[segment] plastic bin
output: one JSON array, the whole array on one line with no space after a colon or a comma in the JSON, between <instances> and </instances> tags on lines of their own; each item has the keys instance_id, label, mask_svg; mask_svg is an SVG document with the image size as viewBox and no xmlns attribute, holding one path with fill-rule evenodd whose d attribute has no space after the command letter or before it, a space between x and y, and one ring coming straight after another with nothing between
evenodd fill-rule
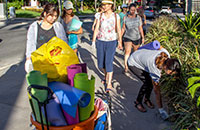
<instances>
[{"instance_id":1,"label":"plastic bin","mask_svg":"<svg viewBox=\"0 0 200 130\"><path fill-rule=\"evenodd\" d=\"M94 130L94 126L96 118L98 114L98 110L96 106L95 106L93 114L90 117L90 118L84 121L73 125L63 126L49 126L49 130ZM32 115L31 118L31 123L35 126L37 130L42 130L42 125L36 121L33 120ZM45 124L44 126L44 130L47 130L47 128Z\"/></svg>"}]
</instances>

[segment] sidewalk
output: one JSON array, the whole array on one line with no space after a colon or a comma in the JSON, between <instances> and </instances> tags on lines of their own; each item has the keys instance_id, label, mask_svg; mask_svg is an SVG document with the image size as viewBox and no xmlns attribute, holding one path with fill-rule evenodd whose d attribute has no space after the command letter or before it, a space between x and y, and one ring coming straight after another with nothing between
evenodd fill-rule
<instances>
[{"instance_id":1,"label":"sidewalk","mask_svg":"<svg viewBox=\"0 0 200 130\"><path fill-rule=\"evenodd\" d=\"M114 61L114 70L113 83L114 91L110 93L112 101L112 111L111 115L112 121L112 126L113 130L161 130L171 125L170 123L161 119L158 114L157 108L155 109L148 109L147 113L142 113L137 110L134 106L134 102L142 82L132 75L127 75L122 74L123 68L123 51L117 50ZM27 90L27 84L25 78L24 63L23 59L22 61L7 68L0 70L0 109L0 130L30 130L34 128L29 126L30 122L30 115L31 111L30 106L28 101ZM84 22L83 27L84 33L80 37L82 42L79 45L79 57L81 62L87 63L88 71L88 76L94 75L96 79L95 84L95 96L105 99L108 97L105 93L103 84L101 82L102 76L102 72L98 69L97 65L96 52L90 47L92 34L91 28L92 24L91 20L84 19L89 22ZM18 29L18 26L25 29L18 31L23 31L23 35L27 30L27 26L23 26L13 23L12 23L0 30L1 35L5 32L11 32L13 28ZM24 23L30 24L35 19L16 19L15 22ZM25 47L25 35L23 39L18 39L16 47ZM11 33L7 38L8 40L4 39L3 40L8 42L4 44L10 44L9 39L13 37ZM155 105L155 96L156 95L152 94L152 100ZM23 54L25 52L20 52ZM0 52L2 47L1 45ZM12 54L15 55L15 53Z\"/></svg>"}]
</instances>

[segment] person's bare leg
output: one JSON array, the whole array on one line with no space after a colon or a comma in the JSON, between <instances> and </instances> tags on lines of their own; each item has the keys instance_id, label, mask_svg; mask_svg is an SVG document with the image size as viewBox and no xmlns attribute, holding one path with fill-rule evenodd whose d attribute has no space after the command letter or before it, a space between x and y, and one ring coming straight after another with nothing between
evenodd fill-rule
<instances>
[{"instance_id":1,"label":"person's bare leg","mask_svg":"<svg viewBox=\"0 0 200 130\"><path fill-rule=\"evenodd\" d=\"M102 69L104 74L104 77L102 81L101 81L104 85L107 81L107 74L105 69Z\"/></svg>"},{"instance_id":2,"label":"person's bare leg","mask_svg":"<svg viewBox=\"0 0 200 130\"><path fill-rule=\"evenodd\" d=\"M141 45L134 45L133 43L132 48L133 46L133 51L136 51L139 47Z\"/></svg>"},{"instance_id":3,"label":"person's bare leg","mask_svg":"<svg viewBox=\"0 0 200 130\"><path fill-rule=\"evenodd\" d=\"M112 89L112 80L113 72L107 72L106 76L107 82L107 88Z\"/></svg>"},{"instance_id":4,"label":"person's bare leg","mask_svg":"<svg viewBox=\"0 0 200 130\"><path fill-rule=\"evenodd\" d=\"M128 70L128 67L127 62L131 52L132 46L132 42L124 42L125 46L125 51L124 60L125 72L129 71Z\"/></svg>"}]
</instances>

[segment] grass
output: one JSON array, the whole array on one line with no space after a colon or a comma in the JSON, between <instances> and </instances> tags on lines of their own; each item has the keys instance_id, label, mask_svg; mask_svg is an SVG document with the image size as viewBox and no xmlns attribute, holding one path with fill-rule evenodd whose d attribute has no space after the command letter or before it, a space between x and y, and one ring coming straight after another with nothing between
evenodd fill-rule
<instances>
[{"instance_id":1,"label":"grass","mask_svg":"<svg viewBox=\"0 0 200 130\"><path fill-rule=\"evenodd\" d=\"M33 11L25 10L16 10L16 17L27 18L34 18L39 17L41 13ZM93 10L83 10L85 11L81 11L80 13L75 12L75 13L77 16L82 15L86 15L95 14L95 11Z\"/></svg>"},{"instance_id":2,"label":"grass","mask_svg":"<svg viewBox=\"0 0 200 130\"><path fill-rule=\"evenodd\" d=\"M27 18L34 18L39 17L41 13L32 11L24 10L16 10L16 17Z\"/></svg>"},{"instance_id":3,"label":"grass","mask_svg":"<svg viewBox=\"0 0 200 130\"><path fill-rule=\"evenodd\" d=\"M75 11L73 12L77 15L89 15L97 13L94 11L96 10L93 10L89 9L91 10L87 9L89 10L80 11L80 13L78 13Z\"/></svg>"}]
</instances>

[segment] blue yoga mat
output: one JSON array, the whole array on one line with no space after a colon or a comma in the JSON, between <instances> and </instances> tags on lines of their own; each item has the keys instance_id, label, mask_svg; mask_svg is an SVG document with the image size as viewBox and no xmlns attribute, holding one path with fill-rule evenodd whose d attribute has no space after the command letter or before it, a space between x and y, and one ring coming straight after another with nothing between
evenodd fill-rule
<instances>
[{"instance_id":1,"label":"blue yoga mat","mask_svg":"<svg viewBox=\"0 0 200 130\"><path fill-rule=\"evenodd\" d=\"M160 47L160 43L156 40L152 42L144 45L143 46L138 48L138 50L141 49L145 49L154 50L158 50Z\"/></svg>"},{"instance_id":2,"label":"blue yoga mat","mask_svg":"<svg viewBox=\"0 0 200 130\"><path fill-rule=\"evenodd\" d=\"M77 109L77 106L82 107L86 107L90 102L91 97L90 94L71 86L70 86L67 84L60 82L50 82L48 85L56 95L57 96L64 111L71 116L75 118Z\"/></svg>"}]
</instances>

